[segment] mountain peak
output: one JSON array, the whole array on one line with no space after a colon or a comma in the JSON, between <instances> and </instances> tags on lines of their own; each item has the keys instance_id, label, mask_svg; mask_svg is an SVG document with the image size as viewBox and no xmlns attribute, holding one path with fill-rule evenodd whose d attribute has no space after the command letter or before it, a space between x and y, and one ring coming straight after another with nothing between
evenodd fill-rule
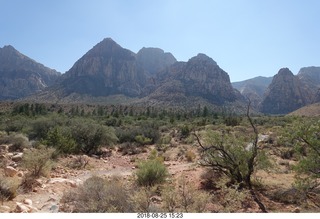
<instances>
[{"instance_id":1,"label":"mountain peak","mask_svg":"<svg viewBox=\"0 0 320 219\"><path fill-rule=\"evenodd\" d=\"M211 58L205 54L203 53L198 53L198 55L194 57L191 58L191 60L190 58L188 62L192 62L190 63L197 62L201 62L202 64L207 63L205 64L210 64L217 65L217 63Z\"/></svg>"},{"instance_id":2,"label":"mountain peak","mask_svg":"<svg viewBox=\"0 0 320 219\"><path fill-rule=\"evenodd\" d=\"M139 64L140 65L146 70L147 70L150 75L154 75L158 72L163 70L167 67L168 67L177 61L176 58L170 53L166 52L165 51L159 48L148 47L150 48L143 47L143 48L139 50L136 57Z\"/></svg>"},{"instance_id":3,"label":"mountain peak","mask_svg":"<svg viewBox=\"0 0 320 219\"><path fill-rule=\"evenodd\" d=\"M7 50L11 50L18 51L11 45L6 45L1 49Z\"/></svg>"},{"instance_id":4,"label":"mountain peak","mask_svg":"<svg viewBox=\"0 0 320 219\"><path fill-rule=\"evenodd\" d=\"M6 55L6 56L11 55L20 55L21 57L21 53L14 48L14 47L10 45L6 45L2 48L0 48L0 52Z\"/></svg>"},{"instance_id":5,"label":"mountain peak","mask_svg":"<svg viewBox=\"0 0 320 219\"><path fill-rule=\"evenodd\" d=\"M294 76L294 74L288 69L290 68L282 68L278 71L277 75L282 76Z\"/></svg>"}]
</instances>

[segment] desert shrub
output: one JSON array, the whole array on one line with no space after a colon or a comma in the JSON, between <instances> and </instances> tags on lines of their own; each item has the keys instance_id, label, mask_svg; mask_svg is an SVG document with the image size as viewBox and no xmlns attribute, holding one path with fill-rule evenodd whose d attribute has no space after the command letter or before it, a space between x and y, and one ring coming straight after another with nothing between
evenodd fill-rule
<instances>
[{"instance_id":1,"label":"desert shrub","mask_svg":"<svg viewBox=\"0 0 320 219\"><path fill-rule=\"evenodd\" d=\"M118 146L118 151L121 152L122 155L133 155L138 154L144 151L145 150L141 147L138 147L135 143L127 142L123 143Z\"/></svg>"},{"instance_id":2,"label":"desert shrub","mask_svg":"<svg viewBox=\"0 0 320 219\"><path fill-rule=\"evenodd\" d=\"M196 154L190 150L188 150L185 154L185 156L188 162L193 162L195 160L196 156Z\"/></svg>"},{"instance_id":3,"label":"desert shrub","mask_svg":"<svg viewBox=\"0 0 320 219\"><path fill-rule=\"evenodd\" d=\"M120 143L129 142L137 142L136 140L136 136L144 136L144 138L150 139L150 143L148 144L153 144L157 142L160 137L160 133L158 127L149 123L143 123L139 126L131 126L124 128L117 128L116 131L116 135L118 138Z\"/></svg>"},{"instance_id":4,"label":"desert shrub","mask_svg":"<svg viewBox=\"0 0 320 219\"><path fill-rule=\"evenodd\" d=\"M251 196L248 190L239 190L239 185L234 184L230 186L227 185L227 179L223 178L221 178L217 183L219 190L219 195L214 195L213 197L213 201L222 205L223 208L222 208L221 212L231 213L235 212L239 212L241 210L248 208L252 208L252 205Z\"/></svg>"},{"instance_id":5,"label":"desert shrub","mask_svg":"<svg viewBox=\"0 0 320 219\"><path fill-rule=\"evenodd\" d=\"M56 153L61 154L63 154L78 153L75 140L72 137L69 129L67 128L62 129L58 127L57 127L50 129L46 135L45 139L41 141L41 143L48 146L53 147L56 149Z\"/></svg>"},{"instance_id":6,"label":"desert shrub","mask_svg":"<svg viewBox=\"0 0 320 219\"><path fill-rule=\"evenodd\" d=\"M0 176L0 200L3 205L3 203L4 201L11 200L17 196L17 191L19 183L13 178L7 178Z\"/></svg>"},{"instance_id":7,"label":"desert shrub","mask_svg":"<svg viewBox=\"0 0 320 219\"><path fill-rule=\"evenodd\" d=\"M170 135L166 135L162 137L158 140L158 142L156 143L161 144L169 144L172 138Z\"/></svg>"},{"instance_id":8,"label":"desert shrub","mask_svg":"<svg viewBox=\"0 0 320 219\"><path fill-rule=\"evenodd\" d=\"M29 174L24 175L20 185L19 186L19 190L20 188L22 192L29 192L34 191L32 190L38 186L40 186L40 184L37 180L37 178L31 173L27 173Z\"/></svg>"},{"instance_id":9,"label":"desert shrub","mask_svg":"<svg viewBox=\"0 0 320 219\"><path fill-rule=\"evenodd\" d=\"M113 128L98 124L93 121L87 120L80 120L80 119L73 122L71 126L71 134L77 145L78 150L86 154L92 154L97 153L102 146L108 146L112 145L118 141L118 139Z\"/></svg>"},{"instance_id":10,"label":"desert shrub","mask_svg":"<svg viewBox=\"0 0 320 219\"><path fill-rule=\"evenodd\" d=\"M38 140L45 139L48 132L51 129L57 125L57 123L53 118L49 117L41 117L39 118L38 118L31 123L29 133L29 138L32 139L36 139Z\"/></svg>"},{"instance_id":11,"label":"desert shrub","mask_svg":"<svg viewBox=\"0 0 320 219\"><path fill-rule=\"evenodd\" d=\"M180 207L179 202L179 198L178 194L174 185L171 184L169 185L164 186L162 191L161 194L163 201L163 207L165 211L170 212L177 212L177 209Z\"/></svg>"},{"instance_id":12,"label":"desert shrub","mask_svg":"<svg viewBox=\"0 0 320 219\"><path fill-rule=\"evenodd\" d=\"M26 118L23 116L11 116L10 118L5 121L5 129L4 129L9 135L12 132L20 132L24 129L27 124L28 123Z\"/></svg>"},{"instance_id":13,"label":"desert shrub","mask_svg":"<svg viewBox=\"0 0 320 219\"><path fill-rule=\"evenodd\" d=\"M39 146L39 148L33 148L27 151L25 151L22 160L22 166L24 167L30 172L31 176L35 177L36 178L42 176L48 176L51 170L52 164L52 156L55 150L52 148L47 148L44 146Z\"/></svg>"},{"instance_id":14,"label":"desert shrub","mask_svg":"<svg viewBox=\"0 0 320 219\"><path fill-rule=\"evenodd\" d=\"M147 145L151 144L152 140L153 139L148 138L143 135L137 135L135 138L135 140L138 144L143 145Z\"/></svg>"},{"instance_id":15,"label":"desert shrub","mask_svg":"<svg viewBox=\"0 0 320 219\"><path fill-rule=\"evenodd\" d=\"M168 177L168 172L166 167L162 162L157 159L152 159L144 161L143 161L139 163L137 173L136 171L136 176L138 185L147 187L149 186L153 186L156 184L160 184L164 182L165 182L167 175Z\"/></svg>"},{"instance_id":16,"label":"desert shrub","mask_svg":"<svg viewBox=\"0 0 320 219\"><path fill-rule=\"evenodd\" d=\"M240 124L242 120L242 118L241 117L231 116L227 116L224 120L224 124L228 126L236 126L240 125Z\"/></svg>"},{"instance_id":17,"label":"desert shrub","mask_svg":"<svg viewBox=\"0 0 320 219\"><path fill-rule=\"evenodd\" d=\"M157 188L156 186L154 187L143 187L136 189L134 193L130 196L131 200L134 205L134 208L136 212L158 212L158 210L152 201L152 197L157 194L156 193Z\"/></svg>"},{"instance_id":18,"label":"desert shrub","mask_svg":"<svg viewBox=\"0 0 320 219\"><path fill-rule=\"evenodd\" d=\"M29 140L25 135L17 133L12 133L8 135L5 134L0 137L0 144L11 144L10 148L9 146L10 151L21 151L25 148L29 147L30 145Z\"/></svg>"},{"instance_id":19,"label":"desert shrub","mask_svg":"<svg viewBox=\"0 0 320 219\"><path fill-rule=\"evenodd\" d=\"M186 181L184 176L180 179L179 186L179 193L181 206L184 212L191 212L200 213L204 211L210 197L206 192L199 190L196 189L195 185L191 183Z\"/></svg>"},{"instance_id":20,"label":"desert shrub","mask_svg":"<svg viewBox=\"0 0 320 219\"><path fill-rule=\"evenodd\" d=\"M86 167L89 163L89 159L87 155L80 155L73 157L73 159L66 165L69 167L75 169L82 169L86 168Z\"/></svg>"},{"instance_id":21,"label":"desert shrub","mask_svg":"<svg viewBox=\"0 0 320 219\"><path fill-rule=\"evenodd\" d=\"M130 193L126 187L121 183L121 179L117 178L113 178L110 180L104 179L97 176L93 176L86 180L82 185L75 189L65 193L61 199L62 207L65 211L70 212L93 213L116 212L133 212L133 206L129 199Z\"/></svg>"},{"instance_id":22,"label":"desert shrub","mask_svg":"<svg viewBox=\"0 0 320 219\"><path fill-rule=\"evenodd\" d=\"M217 181L221 178L222 174L214 170L210 169L206 169L201 175L201 188L205 190L217 190Z\"/></svg>"},{"instance_id":23,"label":"desert shrub","mask_svg":"<svg viewBox=\"0 0 320 219\"><path fill-rule=\"evenodd\" d=\"M312 196L316 196L319 197L320 192L318 191L320 174L320 169L319 165L320 161L320 121L312 119L302 119L304 120L295 119L292 124L289 124L286 128L283 134L283 138L288 142L288 147L294 148L297 154L298 158L298 163L293 167L296 173L295 186L300 193L301 193L301 197L306 197L303 199L314 202Z\"/></svg>"},{"instance_id":24,"label":"desert shrub","mask_svg":"<svg viewBox=\"0 0 320 219\"><path fill-rule=\"evenodd\" d=\"M188 137L190 133L190 129L188 125L183 125L180 129L182 139L183 138L184 138Z\"/></svg>"},{"instance_id":25,"label":"desert shrub","mask_svg":"<svg viewBox=\"0 0 320 219\"><path fill-rule=\"evenodd\" d=\"M162 192L161 192L163 200L163 206L164 210L168 212L172 212L201 213L205 211L207 205L210 201L210 194L204 191L197 189L194 183L185 181L185 176L182 176L178 181L176 186L174 181L168 185L163 186Z\"/></svg>"}]
</instances>

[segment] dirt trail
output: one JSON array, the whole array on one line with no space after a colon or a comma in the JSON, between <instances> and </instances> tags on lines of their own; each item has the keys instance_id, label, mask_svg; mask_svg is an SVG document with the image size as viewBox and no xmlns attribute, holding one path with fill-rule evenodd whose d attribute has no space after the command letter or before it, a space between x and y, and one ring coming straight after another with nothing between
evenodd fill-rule
<instances>
[{"instance_id":1,"label":"dirt trail","mask_svg":"<svg viewBox=\"0 0 320 219\"><path fill-rule=\"evenodd\" d=\"M31 212L43 212L54 213L59 211L59 203L64 193L79 186L79 185L92 176L108 177L115 176L119 176L128 179L136 171L135 162L132 161L132 157L128 156L123 156L120 154L114 154L113 156L103 159L89 158L89 165L88 169L76 170L70 169L65 166L67 161L60 161L58 166L52 171L51 178L42 178L39 180L41 185L32 192L24 194L20 194L13 200L4 204L9 207L11 212L15 210L17 201L23 203L25 199L30 199L32 202L32 207L36 208ZM166 161L165 164L168 168L169 174L175 177L179 176L183 173L192 171L196 171L196 165L193 163L186 163L179 161ZM188 177L192 179L192 175L188 172ZM146 157L147 155L142 154L138 157ZM1 213L4 210L0 210Z\"/></svg>"}]
</instances>

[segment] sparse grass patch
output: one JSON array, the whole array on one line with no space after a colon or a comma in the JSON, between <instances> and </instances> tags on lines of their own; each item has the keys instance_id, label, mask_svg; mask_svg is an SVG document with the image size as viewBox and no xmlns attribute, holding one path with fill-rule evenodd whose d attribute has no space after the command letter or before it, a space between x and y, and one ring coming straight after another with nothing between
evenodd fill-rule
<instances>
[{"instance_id":1,"label":"sparse grass patch","mask_svg":"<svg viewBox=\"0 0 320 219\"><path fill-rule=\"evenodd\" d=\"M93 213L120 212L124 213L133 212L134 207L129 198L130 193L123 183L121 179L115 177L109 180L97 176L93 176L85 181L81 186L64 194L61 200L62 207L65 212L84 213Z\"/></svg>"},{"instance_id":2,"label":"sparse grass patch","mask_svg":"<svg viewBox=\"0 0 320 219\"><path fill-rule=\"evenodd\" d=\"M3 204L3 202L6 201L14 199L17 195L17 190L19 185L19 181L15 178L11 178L0 176L0 199L2 206Z\"/></svg>"},{"instance_id":3,"label":"sparse grass patch","mask_svg":"<svg viewBox=\"0 0 320 219\"><path fill-rule=\"evenodd\" d=\"M38 148L33 148L25 152L22 159L22 166L26 168L30 173L33 177L37 178L41 176L49 176L53 162L51 158L55 150L51 148L46 148L45 146L41 146Z\"/></svg>"}]
</instances>

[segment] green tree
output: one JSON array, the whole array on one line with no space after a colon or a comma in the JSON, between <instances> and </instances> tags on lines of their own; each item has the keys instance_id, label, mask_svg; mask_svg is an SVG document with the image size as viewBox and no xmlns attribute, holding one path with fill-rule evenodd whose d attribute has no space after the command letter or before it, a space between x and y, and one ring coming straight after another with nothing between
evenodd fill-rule
<instances>
[{"instance_id":1,"label":"green tree","mask_svg":"<svg viewBox=\"0 0 320 219\"><path fill-rule=\"evenodd\" d=\"M78 149L82 152L86 154L93 154L99 151L99 149L103 146L108 146L112 145L118 141L118 139L115 134L115 130L113 128L98 124L97 125L94 121L88 120L84 120L81 119L73 121L73 123L71 129L71 134L77 145Z\"/></svg>"},{"instance_id":2,"label":"green tree","mask_svg":"<svg viewBox=\"0 0 320 219\"><path fill-rule=\"evenodd\" d=\"M300 188L303 188L306 197L308 197L310 193L320 185L319 181L320 175L320 120L313 121L315 120L302 119L304 120L297 119L291 126L287 128L284 134L284 139L287 144L295 149L296 153L299 157L299 163L295 166L296 176L296 180L295 184Z\"/></svg>"},{"instance_id":3,"label":"green tree","mask_svg":"<svg viewBox=\"0 0 320 219\"><path fill-rule=\"evenodd\" d=\"M76 149L76 143L72 137L70 132L71 131L66 128L62 129L58 127L56 127L49 130L46 137L42 142L45 145L50 146L55 148L57 153L59 153L68 154L77 152Z\"/></svg>"}]
</instances>

